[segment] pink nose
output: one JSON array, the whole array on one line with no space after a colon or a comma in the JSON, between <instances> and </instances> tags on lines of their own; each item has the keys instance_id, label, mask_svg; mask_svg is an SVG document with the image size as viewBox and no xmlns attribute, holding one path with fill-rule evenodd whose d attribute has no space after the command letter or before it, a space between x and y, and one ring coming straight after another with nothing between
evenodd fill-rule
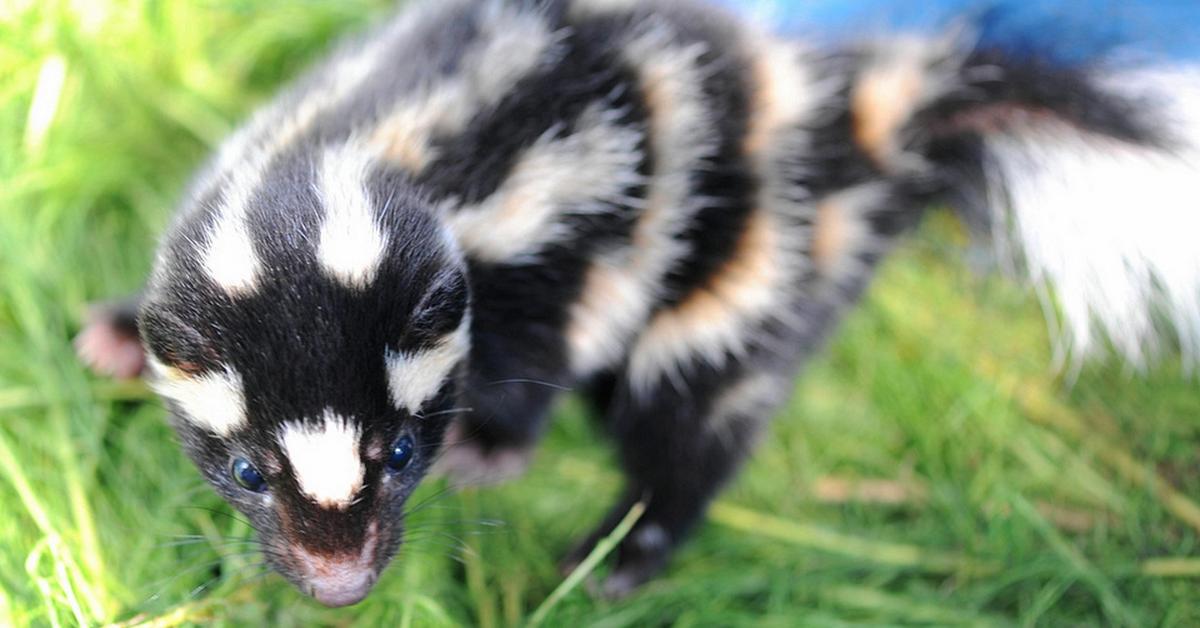
<instances>
[{"instance_id":1,"label":"pink nose","mask_svg":"<svg viewBox=\"0 0 1200 628\"><path fill-rule=\"evenodd\" d=\"M314 554L298 546L292 548L304 590L318 601L325 605L335 607L354 604L365 598L377 580L378 572L374 567L372 557L375 543L373 534L357 556L344 554L334 555Z\"/></svg>"},{"instance_id":2,"label":"pink nose","mask_svg":"<svg viewBox=\"0 0 1200 628\"><path fill-rule=\"evenodd\" d=\"M364 599L373 586L376 580L376 574L370 568L359 568L349 565L341 569L331 569L328 574L308 577L308 583L312 597L326 606L337 607L352 605Z\"/></svg>"}]
</instances>

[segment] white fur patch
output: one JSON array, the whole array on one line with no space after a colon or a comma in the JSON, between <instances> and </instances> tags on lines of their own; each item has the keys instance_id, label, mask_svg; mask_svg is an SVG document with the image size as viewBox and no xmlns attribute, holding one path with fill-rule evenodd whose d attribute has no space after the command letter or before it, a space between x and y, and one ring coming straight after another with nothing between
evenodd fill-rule
<instances>
[{"instance_id":1,"label":"white fur patch","mask_svg":"<svg viewBox=\"0 0 1200 628\"><path fill-rule=\"evenodd\" d=\"M730 445L740 445L733 440L733 428L736 423L746 421L765 422L784 400L789 389L791 378L778 373L760 372L747 375L725 388L715 400L703 427L717 435Z\"/></svg>"},{"instance_id":2,"label":"white fur patch","mask_svg":"<svg viewBox=\"0 0 1200 628\"><path fill-rule=\"evenodd\" d=\"M446 210L445 222L465 252L476 259L494 262L528 259L548 243L564 237L564 227L557 219L564 213L608 212L614 204L627 204L636 202L624 196L627 189L641 182L642 178L637 171L642 156L637 147L642 134L632 128L618 125L616 119L621 113L601 104L593 104L580 115L575 133L558 138L559 128L550 130L520 156L508 177L496 192L479 204Z\"/></svg>"},{"instance_id":3,"label":"white fur patch","mask_svg":"<svg viewBox=\"0 0 1200 628\"><path fill-rule=\"evenodd\" d=\"M295 105L290 105L286 98L261 111L241 130L222 146L212 168L212 180L222 188L222 201L216 213L216 220L202 255L206 272L222 288L234 296L254 291L262 271L262 264L255 253L246 217L251 199L272 161L310 128L318 116L334 107L362 82L374 67L376 50L369 46L331 63L331 69L322 76L322 82Z\"/></svg>"},{"instance_id":4,"label":"white fur patch","mask_svg":"<svg viewBox=\"0 0 1200 628\"><path fill-rule=\"evenodd\" d=\"M236 171L256 170L266 165L266 161L279 154L309 129L319 116L339 105L352 93L357 90L382 62L388 61L384 53L392 43L413 37L415 29L421 28L428 14L436 9L440 2L416 2L381 32L359 45L343 49L312 76L312 82L299 85L257 112L251 120L222 145L211 170L214 177L225 177ZM250 168L246 164L258 164Z\"/></svg>"},{"instance_id":5,"label":"white fur patch","mask_svg":"<svg viewBox=\"0 0 1200 628\"><path fill-rule=\"evenodd\" d=\"M560 35L549 30L545 18L539 13L492 1L482 8L481 32L464 56L458 73L413 90L415 95L398 104L371 133L371 146L381 157L415 172L423 170L437 156L430 143L436 135L452 135L462 131L470 120L481 111L493 106L509 93L516 82L530 73L549 57Z\"/></svg>"},{"instance_id":6,"label":"white fur patch","mask_svg":"<svg viewBox=\"0 0 1200 628\"><path fill-rule=\"evenodd\" d=\"M973 42L965 41L961 30L953 29L937 39L910 36L877 38L875 43L863 49L866 61L851 84L850 103L855 143L882 169L889 172L923 170L927 165L921 156L905 150L912 116L923 107L937 100L956 87L964 56L973 46Z\"/></svg>"},{"instance_id":7,"label":"white fur patch","mask_svg":"<svg viewBox=\"0 0 1200 628\"><path fill-rule=\"evenodd\" d=\"M152 375L148 383L156 393L174 402L182 412L184 419L223 438L248 425L243 385L241 375L227 367L222 371L191 376L176 368L165 365L153 356L147 356Z\"/></svg>"},{"instance_id":8,"label":"white fur patch","mask_svg":"<svg viewBox=\"0 0 1200 628\"><path fill-rule=\"evenodd\" d=\"M634 392L646 395L663 376L678 378L690 363L700 360L715 366L723 365L728 356L743 353L756 325L771 317L790 325L799 325L790 312L788 300L794 293L803 267L809 234L797 225L796 217L810 218L814 207L806 191L791 183L798 179L796 155L803 154L805 134L800 126L820 115L839 86L835 83L817 81L801 47L763 35L754 42L755 58L751 123L744 146L761 180L756 206L730 260L714 272L706 285L698 288L674 308L657 313L636 340L629 357L628 377Z\"/></svg>"},{"instance_id":9,"label":"white fur patch","mask_svg":"<svg viewBox=\"0 0 1200 628\"><path fill-rule=\"evenodd\" d=\"M770 317L787 317L789 308L786 297L794 292L789 285L796 280L788 268L792 265L781 225L771 213L760 209L751 215L732 257L708 279L708 284L692 292L678 306L657 313L638 339L629 357L628 375L633 391L646 395L663 376L679 377L688 364L698 359L718 367L723 366L729 354L738 355L744 351L749 333L753 326Z\"/></svg>"},{"instance_id":10,"label":"white fur patch","mask_svg":"<svg viewBox=\"0 0 1200 628\"><path fill-rule=\"evenodd\" d=\"M795 43L779 41L763 34L756 43L752 79L751 115L743 147L761 181L756 201L758 205L776 215L802 219L787 222L810 222L814 210L808 190L794 183L808 177L803 159L813 150L809 144L811 127L828 115L836 113L836 96L844 86L844 79L836 74L823 78L814 72L809 52ZM798 252L805 248L806 233L800 232L792 235L786 244ZM793 264L804 264L803 254L793 256Z\"/></svg>"},{"instance_id":11,"label":"white fur patch","mask_svg":"<svg viewBox=\"0 0 1200 628\"><path fill-rule=\"evenodd\" d=\"M361 432L359 427L351 420L326 410L318 422L291 422L284 425L277 437L283 453L289 462L301 491L325 508L347 509L363 485L364 469L359 450Z\"/></svg>"},{"instance_id":12,"label":"white fur patch","mask_svg":"<svg viewBox=\"0 0 1200 628\"><path fill-rule=\"evenodd\" d=\"M812 263L808 255L813 234L810 228L801 226L815 221L817 208L807 189L794 182L808 178L804 156L811 153L811 128L836 112L836 96L844 88L844 79L836 74L825 77L814 72L811 52L797 44L763 35L756 39L749 126L743 147L761 181L755 201L764 218L789 231L777 241L776 263L780 266L778 299L785 299L795 291L796 284ZM744 330L739 337L730 337L731 350L740 351L747 339ZM781 316L788 308L778 308Z\"/></svg>"},{"instance_id":13,"label":"white fur patch","mask_svg":"<svg viewBox=\"0 0 1200 628\"><path fill-rule=\"evenodd\" d=\"M325 151L321 167L319 191L325 214L321 227L317 254L319 263L326 272L345 285L356 288L365 288L373 281L386 250L387 239L378 224L365 182L371 163L367 153L351 143Z\"/></svg>"},{"instance_id":14,"label":"white fur patch","mask_svg":"<svg viewBox=\"0 0 1200 628\"><path fill-rule=\"evenodd\" d=\"M261 167L252 168L248 166L248 170L234 175L226 184L223 191L222 203L217 215L216 222L210 234L203 256L205 270L209 277L230 294L244 294L252 291L256 287L261 270L261 265L253 246L246 217L247 204L261 175Z\"/></svg>"},{"instance_id":15,"label":"white fur patch","mask_svg":"<svg viewBox=\"0 0 1200 628\"><path fill-rule=\"evenodd\" d=\"M835 282L861 277L869 271L861 256L867 253L882 252L888 241L875 235L869 222L868 213L882 209L889 200L889 189L886 183L870 183L844 189L817 200L811 240L811 262L823 277Z\"/></svg>"},{"instance_id":16,"label":"white fur patch","mask_svg":"<svg viewBox=\"0 0 1200 628\"><path fill-rule=\"evenodd\" d=\"M1061 310L1061 322L1047 299L1047 310L1056 323L1057 359L1077 361L1103 348L1106 336L1129 362L1140 369L1162 351L1157 315L1158 311L1178 335L1188 365L1200 365L1200 254L1196 242L1200 223L1200 70L1122 75L1112 81L1117 90L1168 95L1176 106L1167 114L1168 130L1185 134L1186 146L1170 155L1084 135L1074 129L1047 125L1031 126L1015 134L989 138L987 143L994 207L1011 209L1011 222L1033 280L1053 287Z\"/></svg>"},{"instance_id":17,"label":"white fur patch","mask_svg":"<svg viewBox=\"0 0 1200 628\"><path fill-rule=\"evenodd\" d=\"M514 7L510 4L495 3L486 7L483 19L484 29L482 43L472 50L465 64L468 71L466 78L471 85L476 102L484 106L490 106L509 94L514 84L538 66L562 34L549 31L545 17L538 12Z\"/></svg>"},{"instance_id":18,"label":"white fur patch","mask_svg":"<svg viewBox=\"0 0 1200 628\"><path fill-rule=\"evenodd\" d=\"M647 186L645 207L635 226L631 249L598 260L588 272L580 299L572 305L566 334L573 373L585 375L616 362L648 317L666 271L687 252L679 237L702 201L693 196L694 178L716 151L713 120L702 93L703 74L698 62L705 49L701 45L677 46L669 29L660 24L648 24L645 29L623 47L623 59L636 69L649 112L649 138L655 158L654 173Z\"/></svg>"},{"instance_id":19,"label":"white fur patch","mask_svg":"<svg viewBox=\"0 0 1200 628\"><path fill-rule=\"evenodd\" d=\"M574 0L570 6L569 13L572 18L584 18L609 14L630 12L642 4L643 0Z\"/></svg>"},{"instance_id":20,"label":"white fur patch","mask_svg":"<svg viewBox=\"0 0 1200 628\"><path fill-rule=\"evenodd\" d=\"M413 414L417 414L424 403L438 392L453 369L466 356L469 349L470 318L465 316L458 329L442 338L434 348L417 353L395 352L389 350L385 356L389 390L393 404Z\"/></svg>"},{"instance_id":21,"label":"white fur patch","mask_svg":"<svg viewBox=\"0 0 1200 628\"><path fill-rule=\"evenodd\" d=\"M821 84L813 74L811 66L806 60L806 51L796 43L782 41L764 34L758 37L753 68L753 93L751 122L745 141L745 148L752 156L769 151L772 146L779 144L777 135L810 120L819 111L837 88L836 78L831 78L828 84Z\"/></svg>"}]
</instances>

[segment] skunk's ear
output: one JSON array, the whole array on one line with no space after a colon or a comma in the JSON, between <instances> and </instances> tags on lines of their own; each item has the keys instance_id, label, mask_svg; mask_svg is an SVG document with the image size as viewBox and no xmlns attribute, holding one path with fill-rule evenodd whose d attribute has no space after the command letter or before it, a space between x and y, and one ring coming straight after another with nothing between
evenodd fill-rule
<instances>
[{"instance_id":1,"label":"skunk's ear","mask_svg":"<svg viewBox=\"0 0 1200 628\"><path fill-rule=\"evenodd\" d=\"M151 302L144 302L139 312L137 322L143 343L149 353L164 364L191 375L199 374L219 367L219 357L212 343L195 328L165 307L159 306Z\"/></svg>"},{"instance_id":2,"label":"skunk's ear","mask_svg":"<svg viewBox=\"0 0 1200 628\"><path fill-rule=\"evenodd\" d=\"M458 269L450 271L440 272L431 282L425 292L418 300L403 328L396 329L394 338L395 346L401 350L409 350L433 345L458 328L467 312L469 301L469 289L465 274Z\"/></svg>"}]
</instances>

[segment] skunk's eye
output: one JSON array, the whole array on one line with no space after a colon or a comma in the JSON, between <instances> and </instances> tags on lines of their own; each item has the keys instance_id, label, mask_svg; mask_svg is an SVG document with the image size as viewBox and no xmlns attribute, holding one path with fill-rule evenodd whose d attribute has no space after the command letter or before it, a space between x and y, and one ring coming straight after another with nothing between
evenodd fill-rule
<instances>
[{"instance_id":1,"label":"skunk's eye","mask_svg":"<svg viewBox=\"0 0 1200 628\"><path fill-rule=\"evenodd\" d=\"M236 458L233 462L231 468L231 473L237 484L246 489L255 492L263 492L266 488L266 481L258 470L243 458Z\"/></svg>"},{"instance_id":2,"label":"skunk's eye","mask_svg":"<svg viewBox=\"0 0 1200 628\"><path fill-rule=\"evenodd\" d=\"M386 462L388 469L395 472L401 471L410 463L414 453L414 442L410 436L404 435L395 441L389 456Z\"/></svg>"}]
</instances>

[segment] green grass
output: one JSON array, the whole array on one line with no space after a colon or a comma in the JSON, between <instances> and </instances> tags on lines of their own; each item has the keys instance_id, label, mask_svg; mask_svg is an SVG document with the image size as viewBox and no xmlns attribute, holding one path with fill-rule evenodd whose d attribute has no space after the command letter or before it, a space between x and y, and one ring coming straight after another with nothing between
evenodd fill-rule
<instances>
[{"instance_id":1,"label":"green grass","mask_svg":"<svg viewBox=\"0 0 1200 628\"><path fill-rule=\"evenodd\" d=\"M561 589L555 558L600 515L619 486L610 451L574 400L566 400L530 475L510 486L446 496L416 517L417 535L365 604L333 611L309 602L276 576L259 577L258 558L244 552L249 531L205 485L177 448L160 407L140 385L117 385L90 377L75 362L69 340L77 332L86 303L135 290L147 270L154 240L189 172L236 122L321 51L336 33L362 25L385 10L382 0L221 2L0 0L0 625L68 625L113 622L262 624L520 625L537 615L546 626L709 625L1200 625L1200 514L1189 496L1200 496L1200 391L1173 363L1136 378L1117 365L1090 366L1069 386L1053 370L1042 316L1028 293L1002 277L968 269L969 250L954 220L938 213L887 263L863 306L850 316L827 352L813 362L754 459L665 575L623 603L596 600L573 581Z\"/></svg>"}]
</instances>

